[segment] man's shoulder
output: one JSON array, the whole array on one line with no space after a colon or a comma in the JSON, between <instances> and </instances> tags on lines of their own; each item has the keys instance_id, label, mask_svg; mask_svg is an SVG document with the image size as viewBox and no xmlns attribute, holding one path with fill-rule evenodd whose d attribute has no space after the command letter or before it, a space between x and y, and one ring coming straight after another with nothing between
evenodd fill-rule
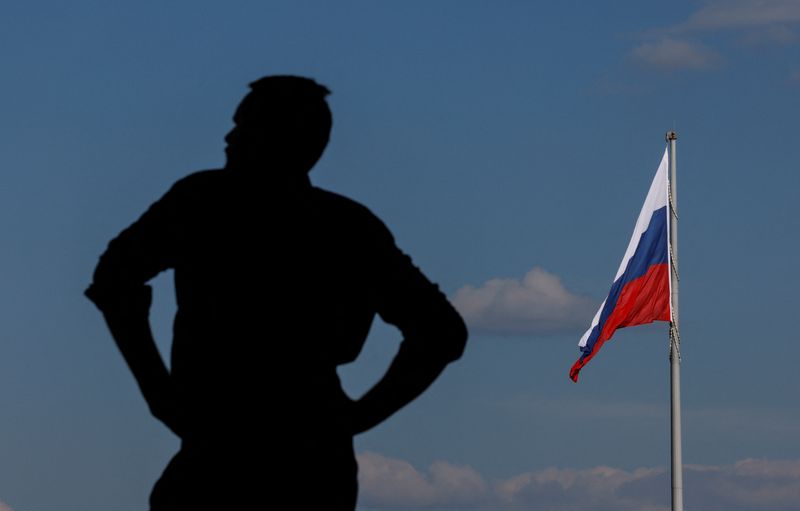
<instances>
[{"instance_id":1,"label":"man's shoulder","mask_svg":"<svg viewBox=\"0 0 800 511\"><path fill-rule=\"evenodd\" d=\"M312 187L312 192L314 199L321 211L331 214L343 221L347 222L351 225L356 224L365 225L375 229L388 232L388 230L380 218L376 215L366 206L352 199L334 192L316 187Z\"/></svg>"},{"instance_id":2,"label":"man's shoulder","mask_svg":"<svg viewBox=\"0 0 800 511\"><path fill-rule=\"evenodd\" d=\"M348 197L331 191L314 186L311 189L314 196L315 200L322 205L337 208L359 214L375 216L366 206Z\"/></svg>"},{"instance_id":3,"label":"man's shoulder","mask_svg":"<svg viewBox=\"0 0 800 511\"><path fill-rule=\"evenodd\" d=\"M179 208L184 208L198 201L202 202L208 200L209 196L218 196L227 181L226 173L221 169L210 169L193 172L175 181L163 196L159 199L158 203Z\"/></svg>"},{"instance_id":4,"label":"man's shoulder","mask_svg":"<svg viewBox=\"0 0 800 511\"><path fill-rule=\"evenodd\" d=\"M395 247L395 239L390 230L381 219L366 206L352 199L336 193L315 187L311 188L318 211L328 228L350 239L357 240L361 243L365 243L373 250L383 250Z\"/></svg>"},{"instance_id":5,"label":"man's shoulder","mask_svg":"<svg viewBox=\"0 0 800 511\"><path fill-rule=\"evenodd\" d=\"M226 172L222 169L207 169L193 172L179 179L173 184L172 189L180 192L198 190L216 187L226 180Z\"/></svg>"}]
</instances>

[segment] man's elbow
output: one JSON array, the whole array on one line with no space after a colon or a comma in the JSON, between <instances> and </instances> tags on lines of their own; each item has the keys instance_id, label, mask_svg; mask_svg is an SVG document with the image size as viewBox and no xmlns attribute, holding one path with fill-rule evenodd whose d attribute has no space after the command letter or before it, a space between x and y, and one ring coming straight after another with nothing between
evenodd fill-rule
<instances>
[{"instance_id":1,"label":"man's elbow","mask_svg":"<svg viewBox=\"0 0 800 511\"><path fill-rule=\"evenodd\" d=\"M99 282L95 281L86 290L84 294L100 311L107 315L143 316L147 317L152 301L152 288L145 284L139 284L111 282Z\"/></svg>"},{"instance_id":2,"label":"man's elbow","mask_svg":"<svg viewBox=\"0 0 800 511\"><path fill-rule=\"evenodd\" d=\"M439 326L439 335L440 355L444 363L449 363L459 359L462 356L465 349L468 337L468 330L461 316L452 308Z\"/></svg>"}]
</instances>

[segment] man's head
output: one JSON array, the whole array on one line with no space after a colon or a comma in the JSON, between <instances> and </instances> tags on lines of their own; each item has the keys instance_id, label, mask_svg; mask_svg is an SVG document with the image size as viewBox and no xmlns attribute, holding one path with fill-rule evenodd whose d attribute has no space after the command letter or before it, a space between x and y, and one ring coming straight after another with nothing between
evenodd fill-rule
<instances>
[{"instance_id":1,"label":"man's head","mask_svg":"<svg viewBox=\"0 0 800 511\"><path fill-rule=\"evenodd\" d=\"M225 137L228 144L226 151L229 167L285 173L304 173L309 171L318 160L327 144L332 123L332 117L325 98L330 92L327 88L308 78L293 76L267 76L250 84L251 92L242 100L234 116L235 128Z\"/></svg>"}]
</instances>

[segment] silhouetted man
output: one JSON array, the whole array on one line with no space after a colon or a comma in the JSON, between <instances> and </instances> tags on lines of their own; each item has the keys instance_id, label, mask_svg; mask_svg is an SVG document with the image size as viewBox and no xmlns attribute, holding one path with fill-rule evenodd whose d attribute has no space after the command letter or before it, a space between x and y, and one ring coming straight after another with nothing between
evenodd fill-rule
<instances>
[{"instance_id":1,"label":"silhouetted man","mask_svg":"<svg viewBox=\"0 0 800 511\"><path fill-rule=\"evenodd\" d=\"M226 137L227 165L222 169L197 172L180 180L137 221L111 241L97 267L87 296L99 307L152 412L182 439L181 447L154 488L150 498L152 511L222 509L240 506L250 509L354 509L358 484L351 436L374 427L422 393L450 362L460 357L466 341L466 326L444 296L395 245L389 230L368 209L346 198L311 186L307 175L327 145L331 124L326 88L307 78L271 75L255 82L234 115L235 127ZM360 399L353 401L342 390L335 368L357 358L376 313L402 331L404 341L384 377ZM170 370L166 368L153 341L148 318L152 292L146 282L169 267L174 269L177 302Z\"/></svg>"}]
</instances>

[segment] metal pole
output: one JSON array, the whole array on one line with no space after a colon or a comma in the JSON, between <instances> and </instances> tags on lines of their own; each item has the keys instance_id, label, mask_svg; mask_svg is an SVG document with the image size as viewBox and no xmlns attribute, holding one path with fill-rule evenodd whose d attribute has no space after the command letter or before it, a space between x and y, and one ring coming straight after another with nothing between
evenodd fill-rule
<instances>
[{"instance_id":1,"label":"metal pole","mask_svg":"<svg viewBox=\"0 0 800 511\"><path fill-rule=\"evenodd\" d=\"M670 230L669 235L670 245L671 303L672 319L670 325L670 364L671 386L671 469L672 491L672 511L683 511L683 493L681 431L680 376L680 350L678 293L678 236L676 161L676 146L677 134L673 131L669 131L666 135L669 146L669 164L670 176L669 180L670 222Z\"/></svg>"}]
</instances>

